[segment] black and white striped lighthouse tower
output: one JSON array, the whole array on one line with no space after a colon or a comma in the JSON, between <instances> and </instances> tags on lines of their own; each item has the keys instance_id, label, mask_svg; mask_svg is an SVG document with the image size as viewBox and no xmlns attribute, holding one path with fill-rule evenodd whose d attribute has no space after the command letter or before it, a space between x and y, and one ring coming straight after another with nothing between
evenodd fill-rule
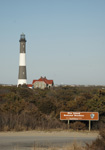
<instances>
[{"instance_id":1,"label":"black and white striped lighthouse tower","mask_svg":"<svg viewBox=\"0 0 105 150\"><path fill-rule=\"evenodd\" d=\"M26 67L26 43L25 34L22 33L20 36L20 41L19 39L20 45L20 51L19 66L19 71L18 78L18 82L17 86L25 84L27 84L27 80Z\"/></svg>"}]
</instances>

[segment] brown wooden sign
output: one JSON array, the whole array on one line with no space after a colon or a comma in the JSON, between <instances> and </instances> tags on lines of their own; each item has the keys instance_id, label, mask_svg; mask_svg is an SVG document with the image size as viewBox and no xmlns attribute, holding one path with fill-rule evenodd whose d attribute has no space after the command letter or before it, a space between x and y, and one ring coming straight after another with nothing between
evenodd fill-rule
<instances>
[{"instance_id":1,"label":"brown wooden sign","mask_svg":"<svg viewBox=\"0 0 105 150\"><path fill-rule=\"evenodd\" d=\"M85 120L90 120L93 121L91 120L96 121L94 120L98 121L99 119L99 113L97 112L60 112L60 120L82 120L80 121Z\"/></svg>"}]
</instances>

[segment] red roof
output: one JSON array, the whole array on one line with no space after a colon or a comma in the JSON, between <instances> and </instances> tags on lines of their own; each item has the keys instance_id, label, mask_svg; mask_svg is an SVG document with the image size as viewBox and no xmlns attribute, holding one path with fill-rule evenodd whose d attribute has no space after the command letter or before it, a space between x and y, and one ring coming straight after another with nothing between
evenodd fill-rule
<instances>
[{"instance_id":1,"label":"red roof","mask_svg":"<svg viewBox=\"0 0 105 150\"><path fill-rule=\"evenodd\" d=\"M33 80L32 84L35 84L33 83L39 80Z\"/></svg>"},{"instance_id":2,"label":"red roof","mask_svg":"<svg viewBox=\"0 0 105 150\"><path fill-rule=\"evenodd\" d=\"M46 77L43 78L42 76L41 78L37 80L33 80L32 84L33 84L37 81L43 81L47 84L53 84L53 80L50 80L46 79Z\"/></svg>"},{"instance_id":3,"label":"red roof","mask_svg":"<svg viewBox=\"0 0 105 150\"><path fill-rule=\"evenodd\" d=\"M28 87L32 87L32 84L27 84Z\"/></svg>"}]
</instances>

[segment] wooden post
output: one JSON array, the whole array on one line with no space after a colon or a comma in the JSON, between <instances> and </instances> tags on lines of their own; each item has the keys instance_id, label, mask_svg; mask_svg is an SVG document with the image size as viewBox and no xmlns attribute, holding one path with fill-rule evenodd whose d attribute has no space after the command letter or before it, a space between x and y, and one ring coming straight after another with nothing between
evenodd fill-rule
<instances>
[{"instance_id":1,"label":"wooden post","mask_svg":"<svg viewBox=\"0 0 105 150\"><path fill-rule=\"evenodd\" d=\"M89 133L91 129L91 120L89 120Z\"/></svg>"},{"instance_id":2,"label":"wooden post","mask_svg":"<svg viewBox=\"0 0 105 150\"><path fill-rule=\"evenodd\" d=\"M69 130L69 126L70 120L68 120L68 128Z\"/></svg>"}]
</instances>

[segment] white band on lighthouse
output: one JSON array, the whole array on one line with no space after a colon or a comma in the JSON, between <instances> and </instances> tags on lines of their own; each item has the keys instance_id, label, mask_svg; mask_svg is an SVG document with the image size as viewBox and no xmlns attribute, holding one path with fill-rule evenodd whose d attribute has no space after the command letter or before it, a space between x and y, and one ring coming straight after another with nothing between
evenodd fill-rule
<instances>
[{"instance_id":1,"label":"white band on lighthouse","mask_svg":"<svg viewBox=\"0 0 105 150\"><path fill-rule=\"evenodd\" d=\"M20 54L19 66L26 66L25 57L25 53L20 53Z\"/></svg>"},{"instance_id":2,"label":"white band on lighthouse","mask_svg":"<svg viewBox=\"0 0 105 150\"><path fill-rule=\"evenodd\" d=\"M18 85L21 84L21 85L26 84L27 84L27 80L25 79L18 79Z\"/></svg>"}]
</instances>

